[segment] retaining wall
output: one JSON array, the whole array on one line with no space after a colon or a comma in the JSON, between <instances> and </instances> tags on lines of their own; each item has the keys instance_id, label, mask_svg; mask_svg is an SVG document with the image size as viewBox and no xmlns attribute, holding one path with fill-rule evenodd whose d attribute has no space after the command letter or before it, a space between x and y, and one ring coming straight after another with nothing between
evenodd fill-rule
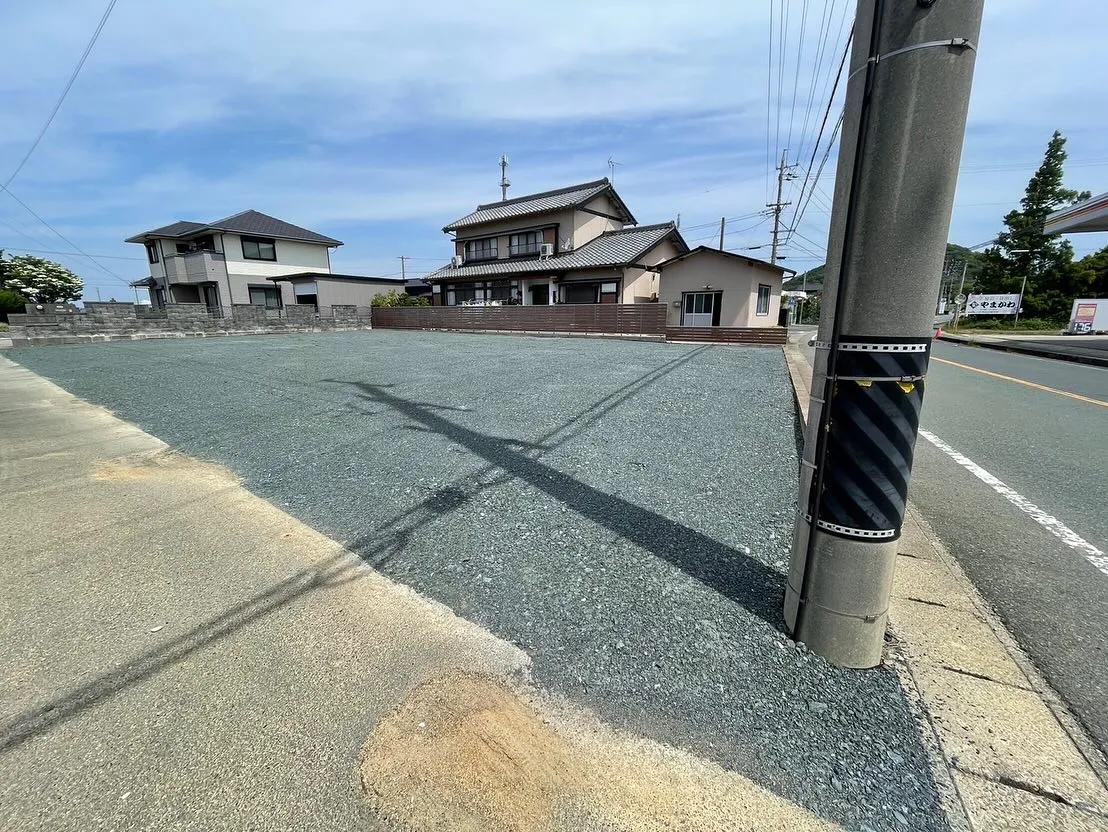
<instances>
[{"instance_id":1,"label":"retaining wall","mask_svg":"<svg viewBox=\"0 0 1108 832\"><path fill-rule=\"evenodd\" d=\"M318 310L312 305L291 305L276 309L242 303L212 312L203 304L170 304L161 309L130 303L102 302L85 302L83 310L73 311L72 307L27 305L25 314L9 314L10 335L14 347L82 343L102 341L156 338L290 333L371 328L371 313L368 307L346 306L325 307Z\"/></svg>"}]
</instances>

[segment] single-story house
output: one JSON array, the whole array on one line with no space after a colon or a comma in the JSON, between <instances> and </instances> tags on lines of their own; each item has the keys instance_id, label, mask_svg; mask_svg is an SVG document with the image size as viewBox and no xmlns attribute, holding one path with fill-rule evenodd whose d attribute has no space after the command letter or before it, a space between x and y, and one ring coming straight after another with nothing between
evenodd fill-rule
<instances>
[{"instance_id":1,"label":"single-story house","mask_svg":"<svg viewBox=\"0 0 1108 832\"><path fill-rule=\"evenodd\" d=\"M295 304L313 304L316 308L340 305L351 305L368 308L376 296L394 292L403 293L407 282L402 278L380 277L340 274L325 272L303 272L266 278L277 286L283 283L291 284Z\"/></svg>"},{"instance_id":2,"label":"single-story house","mask_svg":"<svg viewBox=\"0 0 1108 832\"><path fill-rule=\"evenodd\" d=\"M667 326L724 327L770 327L778 325L783 277L788 270L761 260L705 246L701 246L671 258L657 265L660 271L658 301L667 307Z\"/></svg>"}]
</instances>

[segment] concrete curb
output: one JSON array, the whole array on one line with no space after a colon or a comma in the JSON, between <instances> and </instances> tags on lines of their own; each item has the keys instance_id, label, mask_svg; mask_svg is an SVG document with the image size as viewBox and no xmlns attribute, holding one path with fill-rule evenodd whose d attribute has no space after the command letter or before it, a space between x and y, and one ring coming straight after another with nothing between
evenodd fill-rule
<instances>
[{"instance_id":1,"label":"concrete curb","mask_svg":"<svg viewBox=\"0 0 1108 832\"><path fill-rule=\"evenodd\" d=\"M1108 357L1076 354L1059 347L1052 348L1031 343L1005 340L999 340L995 341L968 336L950 334L945 332L937 336L938 340L995 350L1029 355L1039 357L1103 367L1108 367Z\"/></svg>"},{"instance_id":2,"label":"concrete curb","mask_svg":"<svg viewBox=\"0 0 1108 832\"><path fill-rule=\"evenodd\" d=\"M1108 830L1108 768L1101 753L985 602L917 508L910 502L902 534L890 610L890 628L893 638L885 660L897 670L908 697L920 705L919 725L925 746L934 751L933 771L954 829ZM812 371L803 348L793 340L784 349L799 415L806 420Z\"/></svg>"}]
</instances>

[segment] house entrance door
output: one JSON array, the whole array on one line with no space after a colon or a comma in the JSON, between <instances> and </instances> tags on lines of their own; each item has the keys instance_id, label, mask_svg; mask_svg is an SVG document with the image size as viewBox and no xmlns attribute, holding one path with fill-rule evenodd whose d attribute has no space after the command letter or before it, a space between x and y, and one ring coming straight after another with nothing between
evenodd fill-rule
<instances>
[{"instance_id":1,"label":"house entrance door","mask_svg":"<svg viewBox=\"0 0 1108 832\"><path fill-rule=\"evenodd\" d=\"M201 287L203 299L209 313L217 312L220 308L218 285L212 284L205 284Z\"/></svg>"},{"instance_id":2,"label":"house entrance door","mask_svg":"<svg viewBox=\"0 0 1108 832\"><path fill-rule=\"evenodd\" d=\"M715 293L709 292L701 292L697 293L684 293L683 298L683 308L682 325L689 327L711 327L713 323L715 305L717 301Z\"/></svg>"},{"instance_id":3,"label":"house entrance door","mask_svg":"<svg viewBox=\"0 0 1108 832\"><path fill-rule=\"evenodd\" d=\"M541 284L530 286L530 303L533 305L549 305L549 284Z\"/></svg>"}]
</instances>

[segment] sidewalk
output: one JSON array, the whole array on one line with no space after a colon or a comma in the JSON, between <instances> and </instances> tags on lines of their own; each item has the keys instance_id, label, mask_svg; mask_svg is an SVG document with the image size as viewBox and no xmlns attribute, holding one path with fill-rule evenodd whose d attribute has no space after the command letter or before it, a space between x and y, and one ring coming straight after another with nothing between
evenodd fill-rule
<instances>
[{"instance_id":1,"label":"sidewalk","mask_svg":"<svg viewBox=\"0 0 1108 832\"><path fill-rule=\"evenodd\" d=\"M1108 367L1108 336L1083 335L1079 336L1039 335L988 335L980 334L966 335L944 332L938 336L940 340L998 350L1104 367Z\"/></svg>"},{"instance_id":2,"label":"sidewalk","mask_svg":"<svg viewBox=\"0 0 1108 832\"><path fill-rule=\"evenodd\" d=\"M940 759L973 830L1108 830L1108 773L1104 758L986 605L919 511L910 503L902 534L890 610L890 627L898 642L889 655L898 666L905 689L916 692L925 711L924 725L931 730ZM808 333L800 333L784 348L801 415L806 419L812 374L806 347Z\"/></svg>"},{"instance_id":3,"label":"sidewalk","mask_svg":"<svg viewBox=\"0 0 1108 832\"><path fill-rule=\"evenodd\" d=\"M224 469L169 452L163 443L0 357L0 484L5 498L0 537L6 577L0 588L0 772L0 828L7 830L271 829L632 830L692 829L827 830L834 826L744 778L694 756L608 728L565 703L546 701L529 688L527 654L365 566L341 547L245 490Z\"/></svg>"}]
</instances>

